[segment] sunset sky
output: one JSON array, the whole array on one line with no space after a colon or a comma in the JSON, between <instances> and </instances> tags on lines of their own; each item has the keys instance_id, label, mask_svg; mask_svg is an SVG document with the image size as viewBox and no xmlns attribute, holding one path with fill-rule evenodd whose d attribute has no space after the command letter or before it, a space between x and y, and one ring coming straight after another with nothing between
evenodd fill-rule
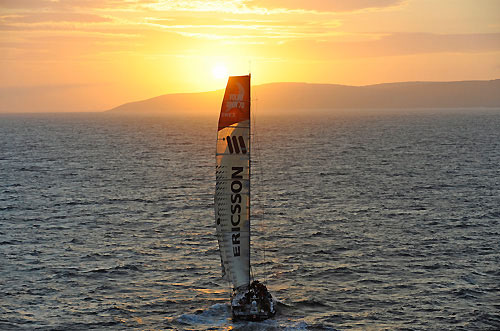
<instances>
[{"instance_id":1,"label":"sunset sky","mask_svg":"<svg viewBox=\"0 0 500 331\"><path fill-rule=\"evenodd\" d=\"M224 88L226 82L225 71L234 75L252 72L252 84L275 82L301 82L358 85L403 81L440 81L490 79L500 78L500 0L219 0L215 1L143 0L0 0L0 112L29 111L101 111L126 102L144 99L168 93L206 91Z\"/></svg>"}]
</instances>

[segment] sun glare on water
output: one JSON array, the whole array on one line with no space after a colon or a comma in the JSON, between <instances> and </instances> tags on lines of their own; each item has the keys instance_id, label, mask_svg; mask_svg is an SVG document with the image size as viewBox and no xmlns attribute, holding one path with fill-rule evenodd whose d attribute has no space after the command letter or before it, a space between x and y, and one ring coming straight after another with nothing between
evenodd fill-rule
<instances>
[{"instance_id":1,"label":"sun glare on water","mask_svg":"<svg viewBox=\"0 0 500 331\"><path fill-rule=\"evenodd\" d=\"M213 76L216 79L226 79L228 76L228 71L226 66L222 64L218 64L214 66L212 70Z\"/></svg>"}]
</instances>

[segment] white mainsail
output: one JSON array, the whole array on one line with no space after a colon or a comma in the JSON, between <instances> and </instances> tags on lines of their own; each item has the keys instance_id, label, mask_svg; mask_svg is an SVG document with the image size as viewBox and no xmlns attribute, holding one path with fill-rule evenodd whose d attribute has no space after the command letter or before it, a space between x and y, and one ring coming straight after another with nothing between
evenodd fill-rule
<instances>
[{"instance_id":1,"label":"white mainsail","mask_svg":"<svg viewBox=\"0 0 500 331\"><path fill-rule=\"evenodd\" d=\"M250 75L229 77L221 109L218 126L216 150L216 174L215 211L216 229L220 252L223 276L227 280L232 282L234 288L248 286L250 282Z\"/></svg>"}]
</instances>

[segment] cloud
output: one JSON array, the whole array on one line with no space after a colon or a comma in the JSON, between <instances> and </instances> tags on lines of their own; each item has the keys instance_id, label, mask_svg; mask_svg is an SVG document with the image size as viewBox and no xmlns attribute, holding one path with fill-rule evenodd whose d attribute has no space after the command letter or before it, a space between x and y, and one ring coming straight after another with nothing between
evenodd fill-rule
<instances>
[{"instance_id":1,"label":"cloud","mask_svg":"<svg viewBox=\"0 0 500 331\"><path fill-rule=\"evenodd\" d=\"M57 22L69 22L92 23L97 23L110 22L111 20L110 18L98 15L93 14L77 13L58 13L40 12L42 13L30 14L32 13L24 14L20 14L1 16L0 18L0 22L7 24L16 23L25 23L29 24L34 23Z\"/></svg>"},{"instance_id":2,"label":"cloud","mask_svg":"<svg viewBox=\"0 0 500 331\"><path fill-rule=\"evenodd\" d=\"M144 25L163 31L168 31L186 37L201 39L216 40L233 43L238 40L242 43L262 43L268 40L278 41L296 39L318 39L339 37L340 33L335 29L340 26L340 22L336 20L330 20L327 22L313 22L301 20L260 20L256 19L252 20L209 16L202 16L197 18L193 18L188 16L175 18L173 16L163 18L159 17L155 18L151 17L145 19Z\"/></svg>"},{"instance_id":3,"label":"cloud","mask_svg":"<svg viewBox=\"0 0 500 331\"><path fill-rule=\"evenodd\" d=\"M23 10L27 11L36 10L63 11L86 10L105 10L128 11L142 10L163 11L213 12L237 12L244 11L249 12L249 10L244 4L245 0L217 0L213 1L197 0L125 0L56 0L0 0L0 8L5 8L11 10Z\"/></svg>"},{"instance_id":4,"label":"cloud","mask_svg":"<svg viewBox=\"0 0 500 331\"><path fill-rule=\"evenodd\" d=\"M159 11L182 11L205 12L221 12L241 14L261 14L259 15L273 14L315 12L349 12L367 9L378 9L392 7L400 5L409 0L310 0L306 1L302 0L224 0L208 1L192 0L188 1L184 0L171 0L169 1L153 1L146 3L146 7Z\"/></svg>"},{"instance_id":5,"label":"cloud","mask_svg":"<svg viewBox=\"0 0 500 331\"><path fill-rule=\"evenodd\" d=\"M60 0L56 1L50 0L2 0L0 3L0 8L15 9L57 9L85 8L89 9L98 8L119 8L143 5L144 4L157 2L153 0L130 0L126 1L118 0Z\"/></svg>"},{"instance_id":6,"label":"cloud","mask_svg":"<svg viewBox=\"0 0 500 331\"><path fill-rule=\"evenodd\" d=\"M491 52L500 51L500 33L451 34L413 33L394 33L392 34L387 34L376 39L356 42L348 42L326 41L320 42L308 40L294 41L289 42L288 46L293 47L297 51L293 53L310 58L319 58L323 59L340 58L376 57L410 55L432 53L468 53Z\"/></svg>"},{"instance_id":7,"label":"cloud","mask_svg":"<svg viewBox=\"0 0 500 331\"><path fill-rule=\"evenodd\" d=\"M248 1L248 6L256 6L271 9L281 8L286 9L312 10L322 12L343 12L356 11L365 9L384 8L396 6L402 4L405 0L310 0L306 1L300 0L252 0Z\"/></svg>"},{"instance_id":8,"label":"cloud","mask_svg":"<svg viewBox=\"0 0 500 331\"><path fill-rule=\"evenodd\" d=\"M173 12L187 12L210 13L246 14L268 14L268 9L255 7L251 8L245 4L246 0L219 0L213 1L191 0L172 0L170 1L155 1L143 4L142 7L155 11L162 12L170 11Z\"/></svg>"},{"instance_id":9,"label":"cloud","mask_svg":"<svg viewBox=\"0 0 500 331\"><path fill-rule=\"evenodd\" d=\"M395 53L412 54L438 52L472 52L495 51L500 50L500 33L484 33L462 34L442 34L420 33L408 33L404 34L393 34L382 39L377 46L379 48L387 48Z\"/></svg>"},{"instance_id":10,"label":"cloud","mask_svg":"<svg viewBox=\"0 0 500 331\"><path fill-rule=\"evenodd\" d=\"M129 0L127 1L119 0L3 0L0 3L0 8L29 10L34 9L62 10L75 9L118 9L116 10L146 8L158 11L181 11L204 12L221 12L245 14L261 14L280 13L292 11L343 12L357 11L366 9L383 8L391 7L399 5L409 0L310 0L306 1L302 0L215 0L211 1L201 0Z\"/></svg>"}]
</instances>

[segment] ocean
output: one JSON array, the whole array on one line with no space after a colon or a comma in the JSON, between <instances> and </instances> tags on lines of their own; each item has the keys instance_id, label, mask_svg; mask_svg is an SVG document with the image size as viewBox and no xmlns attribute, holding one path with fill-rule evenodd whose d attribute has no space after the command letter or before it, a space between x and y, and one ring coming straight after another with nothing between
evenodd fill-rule
<instances>
[{"instance_id":1,"label":"ocean","mask_svg":"<svg viewBox=\"0 0 500 331\"><path fill-rule=\"evenodd\" d=\"M0 115L0 330L443 330L500 330L500 110L469 110L404 110L325 112L316 116L256 117L252 157L252 266L254 275L265 283L279 302L277 317L263 322L231 322L229 307L230 286L220 278L220 263L214 225L215 145L217 118L140 117L85 113Z\"/></svg>"}]
</instances>

